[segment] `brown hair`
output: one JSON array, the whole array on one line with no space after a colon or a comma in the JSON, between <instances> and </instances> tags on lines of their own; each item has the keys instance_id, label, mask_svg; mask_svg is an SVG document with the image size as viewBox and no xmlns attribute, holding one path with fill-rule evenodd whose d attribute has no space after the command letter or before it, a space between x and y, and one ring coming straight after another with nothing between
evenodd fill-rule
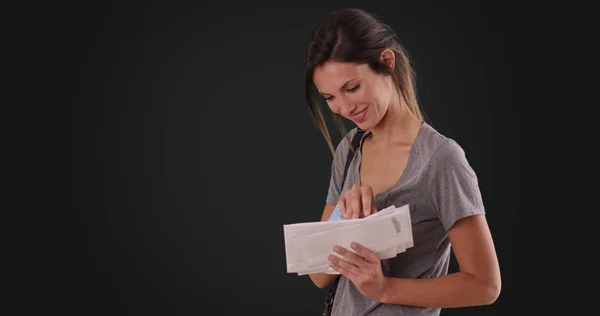
<instances>
[{"instance_id":1,"label":"brown hair","mask_svg":"<svg viewBox=\"0 0 600 316\"><path fill-rule=\"evenodd\" d=\"M348 8L330 12L313 30L306 54L305 93L311 115L327 142L331 152L335 156L335 150L332 143L331 137L326 125L322 109L318 106L313 94L314 86L313 78L314 70L329 60L340 62L351 62L361 64L368 64L373 71L379 74L391 75L395 84L401 101L408 105L409 109L419 120L423 120L417 97L414 73L407 53L389 26L379 20L374 14L365 12L359 9ZM395 57L395 65L393 70L380 61L381 53L386 49L393 50ZM333 119L342 137L347 137L347 132L344 126L343 117L332 112Z\"/></svg>"}]
</instances>

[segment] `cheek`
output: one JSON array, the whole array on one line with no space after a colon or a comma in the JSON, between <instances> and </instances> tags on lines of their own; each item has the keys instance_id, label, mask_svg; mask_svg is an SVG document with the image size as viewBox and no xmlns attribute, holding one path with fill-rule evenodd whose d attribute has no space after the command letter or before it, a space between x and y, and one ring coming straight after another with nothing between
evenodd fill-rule
<instances>
[{"instance_id":1,"label":"cheek","mask_svg":"<svg viewBox=\"0 0 600 316\"><path fill-rule=\"evenodd\" d=\"M377 99L377 103L380 108L384 109L388 106L389 100L389 94L386 92L388 91L381 91L380 95L379 93Z\"/></svg>"},{"instance_id":2,"label":"cheek","mask_svg":"<svg viewBox=\"0 0 600 316\"><path fill-rule=\"evenodd\" d=\"M337 114L340 114L340 109L336 102L326 102L331 111Z\"/></svg>"},{"instance_id":3,"label":"cheek","mask_svg":"<svg viewBox=\"0 0 600 316\"><path fill-rule=\"evenodd\" d=\"M378 107L383 109L387 108L391 99L392 92L390 88L383 82L378 87L376 95L376 102L378 105Z\"/></svg>"},{"instance_id":4,"label":"cheek","mask_svg":"<svg viewBox=\"0 0 600 316\"><path fill-rule=\"evenodd\" d=\"M376 99L376 94L372 92L373 91L366 87L360 89L354 93L350 94L348 94L348 98L352 101L352 103L359 105L369 105L375 103Z\"/></svg>"}]
</instances>

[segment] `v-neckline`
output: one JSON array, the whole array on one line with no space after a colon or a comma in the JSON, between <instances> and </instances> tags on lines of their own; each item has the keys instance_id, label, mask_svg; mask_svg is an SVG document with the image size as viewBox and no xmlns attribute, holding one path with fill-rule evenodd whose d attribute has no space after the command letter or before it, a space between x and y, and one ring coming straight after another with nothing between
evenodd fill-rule
<instances>
[{"instance_id":1,"label":"v-neckline","mask_svg":"<svg viewBox=\"0 0 600 316\"><path fill-rule=\"evenodd\" d=\"M422 132L426 124L423 120L411 147L407 161L406 165L397 181L383 191L374 195L374 198L376 201L387 195L389 192L403 183L407 173L412 166L416 149L418 147L414 145L420 140ZM357 162L354 167L356 172L359 184L363 183L360 171L362 163L362 154L363 144L366 138L371 132L370 130L365 132L361 138L359 147L357 151Z\"/></svg>"}]
</instances>

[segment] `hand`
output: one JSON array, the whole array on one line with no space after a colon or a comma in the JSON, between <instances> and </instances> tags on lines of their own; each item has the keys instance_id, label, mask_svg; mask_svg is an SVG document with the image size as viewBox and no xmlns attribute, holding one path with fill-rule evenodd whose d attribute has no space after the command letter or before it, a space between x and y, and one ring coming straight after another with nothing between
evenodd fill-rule
<instances>
[{"instance_id":1,"label":"hand","mask_svg":"<svg viewBox=\"0 0 600 316\"><path fill-rule=\"evenodd\" d=\"M361 217L365 217L369 215L378 212L373 198L373 191L371 187L367 185L361 185L355 184L352 188L346 191L341 197L338 202L341 214L345 219L351 218L356 219Z\"/></svg>"},{"instance_id":2,"label":"hand","mask_svg":"<svg viewBox=\"0 0 600 316\"><path fill-rule=\"evenodd\" d=\"M358 255L340 246L335 246L334 251L349 261L347 262L333 255L329 255L330 266L334 269L353 282L360 292L364 295L376 301L380 301L383 292L387 285L388 278L383 275L380 261L373 252L361 245L353 242L351 246L358 254Z\"/></svg>"}]
</instances>

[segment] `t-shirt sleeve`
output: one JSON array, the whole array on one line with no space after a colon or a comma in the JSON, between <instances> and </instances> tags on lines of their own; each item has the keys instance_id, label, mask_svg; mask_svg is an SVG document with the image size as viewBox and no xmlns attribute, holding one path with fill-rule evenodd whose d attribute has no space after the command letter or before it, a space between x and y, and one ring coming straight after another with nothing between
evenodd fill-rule
<instances>
[{"instance_id":1,"label":"t-shirt sleeve","mask_svg":"<svg viewBox=\"0 0 600 316\"><path fill-rule=\"evenodd\" d=\"M482 198L476 174L470 165L463 150L454 140L450 139L438 149L433 158L431 167L434 172L432 180L432 188L434 206L438 216L446 232L459 220L466 217L478 214L485 214Z\"/></svg>"},{"instance_id":2,"label":"t-shirt sleeve","mask_svg":"<svg viewBox=\"0 0 600 316\"><path fill-rule=\"evenodd\" d=\"M351 139L356 132L356 129L353 129L348 132L348 138L344 137L340 142L336 148L335 152L335 156L333 160L332 159L330 182L328 191L326 199L326 203L333 205L337 205L339 199L343 188L342 178L347 156L348 151L350 147L349 139ZM337 159L337 165L335 164Z\"/></svg>"}]
</instances>

